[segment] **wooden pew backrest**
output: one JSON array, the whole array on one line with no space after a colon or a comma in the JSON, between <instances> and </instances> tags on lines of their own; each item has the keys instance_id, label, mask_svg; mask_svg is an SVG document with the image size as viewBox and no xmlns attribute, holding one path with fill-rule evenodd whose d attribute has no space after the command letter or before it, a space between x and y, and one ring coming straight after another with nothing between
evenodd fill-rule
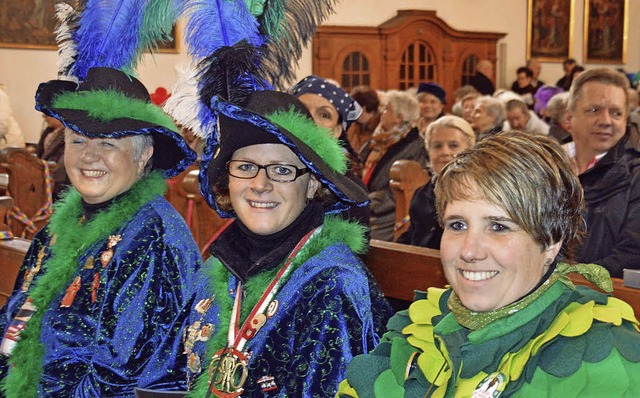
<instances>
[{"instance_id":1,"label":"wooden pew backrest","mask_svg":"<svg viewBox=\"0 0 640 398\"><path fill-rule=\"evenodd\" d=\"M24 258L30 245L31 241L19 238L14 238L7 240L0 240L0 308L4 305L11 294L13 290L14 284Z\"/></svg>"},{"instance_id":2,"label":"wooden pew backrest","mask_svg":"<svg viewBox=\"0 0 640 398\"><path fill-rule=\"evenodd\" d=\"M6 221L7 214L13 205L13 199L8 196L0 196L0 231L10 231L9 227L7 226Z\"/></svg>"},{"instance_id":3,"label":"wooden pew backrest","mask_svg":"<svg viewBox=\"0 0 640 398\"><path fill-rule=\"evenodd\" d=\"M403 219L409 215L409 211L411 200L416 190L427 183L430 178L429 174L422 167L418 162L411 160L397 160L392 165L389 172L389 176L390 180L389 184L394 196L396 207L396 223L400 223ZM404 223L401 228L394 232L394 241L409 227L409 223Z\"/></svg>"},{"instance_id":4,"label":"wooden pew backrest","mask_svg":"<svg viewBox=\"0 0 640 398\"><path fill-rule=\"evenodd\" d=\"M200 193L198 179L199 172L198 167L200 166L196 163L179 175L173 178L169 182L169 188L165 196L170 203L174 206L183 217L187 223L194 238L201 252L211 237L226 221L219 216L214 210L210 208Z\"/></svg>"},{"instance_id":5,"label":"wooden pew backrest","mask_svg":"<svg viewBox=\"0 0 640 398\"><path fill-rule=\"evenodd\" d=\"M45 171L43 162L28 150L23 148L8 148L0 151L0 173L6 173L8 176L8 194L14 199L14 205L18 207L28 218L32 218L43 207L47 200ZM12 222L12 231L15 236L20 236L25 228L25 225L19 221L14 219ZM46 224L47 218L35 223L37 230ZM53 171L56 167L55 163L48 162L49 171ZM26 234L26 238L31 238L33 234Z\"/></svg>"},{"instance_id":6,"label":"wooden pew backrest","mask_svg":"<svg viewBox=\"0 0 640 398\"><path fill-rule=\"evenodd\" d=\"M412 301L416 290L426 291L430 287L444 287L448 283L444 275L441 264L439 251L425 248L375 240L371 240L370 248L365 261L385 296L389 298L407 301ZM623 285L622 279L612 278L614 290L613 296L627 302L634 310L636 316L640 316L640 289L631 288ZM579 274L573 273L569 275L574 284L583 285L596 288Z\"/></svg>"},{"instance_id":7,"label":"wooden pew backrest","mask_svg":"<svg viewBox=\"0 0 640 398\"><path fill-rule=\"evenodd\" d=\"M444 287L447 283L441 265L439 251L431 249L371 239L370 248L365 261L386 297L407 301L413 301L414 291L419 290L425 291L429 287Z\"/></svg>"}]
</instances>

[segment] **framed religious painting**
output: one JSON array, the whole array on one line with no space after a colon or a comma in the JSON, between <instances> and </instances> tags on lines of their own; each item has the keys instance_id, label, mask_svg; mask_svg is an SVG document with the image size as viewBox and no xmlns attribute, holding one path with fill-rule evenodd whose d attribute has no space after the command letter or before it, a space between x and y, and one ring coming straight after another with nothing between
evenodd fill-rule
<instances>
[{"instance_id":1,"label":"framed religious painting","mask_svg":"<svg viewBox=\"0 0 640 398\"><path fill-rule=\"evenodd\" d=\"M629 0L585 0L584 13L584 63L603 63L612 64L625 63L627 46L628 26Z\"/></svg>"},{"instance_id":2,"label":"framed religious painting","mask_svg":"<svg viewBox=\"0 0 640 398\"><path fill-rule=\"evenodd\" d=\"M527 59L534 58L544 62L562 62L563 60L572 56L574 0L528 0L527 27Z\"/></svg>"},{"instance_id":3,"label":"framed religious painting","mask_svg":"<svg viewBox=\"0 0 640 398\"><path fill-rule=\"evenodd\" d=\"M77 0L0 0L0 48L48 49L53 50L57 49L54 32L58 22L55 13L55 3L66 3L74 6ZM174 26L170 39L158 45L159 52L178 52L177 32Z\"/></svg>"},{"instance_id":4,"label":"framed religious painting","mask_svg":"<svg viewBox=\"0 0 640 398\"><path fill-rule=\"evenodd\" d=\"M4 0L0 2L0 47L17 48L42 49L49 49L53 50L57 49L54 33L57 22L54 9L54 3L58 3L62 1L40 0ZM67 3L72 4L74 1L63 1Z\"/></svg>"}]
</instances>

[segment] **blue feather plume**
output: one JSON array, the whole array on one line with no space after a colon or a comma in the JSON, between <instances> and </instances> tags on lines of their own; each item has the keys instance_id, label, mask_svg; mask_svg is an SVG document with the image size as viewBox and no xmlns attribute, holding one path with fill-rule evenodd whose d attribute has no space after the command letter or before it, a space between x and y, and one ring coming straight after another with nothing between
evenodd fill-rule
<instances>
[{"instance_id":1,"label":"blue feather plume","mask_svg":"<svg viewBox=\"0 0 640 398\"><path fill-rule=\"evenodd\" d=\"M163 108L176 120L202 138L215 134L217 117L209 108L211 99L216 96L241 106L252 92L277 87L282 88L295 77L292 65L300 56L303 48L314 33L316 27L331 11L336 0L195 0L187 2L184 13L188 20L186 27L186 42L193 59L189 71L179 77L172 94Z\"/></svg>"},{"instance_id":2,"label":"blue feather plume","mask_svg":"<svg viewBox=\"0 0 640 398\"><path fill-rule=\"evenodd\" d=\"M219 48L233 45L243 40L254 46L260 46L265 41L258 31L258 22L247 9L243 0L198 0L187 3L185 14L189 19L186 26L186 41L189 47L189 51L195 58L202 58L210 56Z\"/></svg>"},{"instance_id":3,"label":"blue feather plume","mask_svg":"<svg viewBox=\"0 0 640 398\"><path fill-rule=\"evenodd\" d=\"M181 73L172 91L172 95L164 105L164 110L182 125L190 129L198 136L205 137L214 129L216 118L208 107L212 96L221 96L233 102L240 102L253 91L272 87L260 77L259 69L261 56L259 49L264 43L264 38L259 32L258 20L248 10L244 0L196 0L187 2L184 13L188 20L185 30L186 42L193 60L188 70Z\"/></svg>"},{"instance_id":4,"label":"blue feather plume","mask_svg":"<svg viewBox=\"0 0 640 398\"><path fill-rule=\"evenodd\" d=\"M82 80L90 68L99 66L104 67L109 67L122 70L133 74L139 55L139 32L143 23L144 11L148 0L87 0L76 38L78 54L74 68L74 74Z\"/></svg>"}]
</instances>

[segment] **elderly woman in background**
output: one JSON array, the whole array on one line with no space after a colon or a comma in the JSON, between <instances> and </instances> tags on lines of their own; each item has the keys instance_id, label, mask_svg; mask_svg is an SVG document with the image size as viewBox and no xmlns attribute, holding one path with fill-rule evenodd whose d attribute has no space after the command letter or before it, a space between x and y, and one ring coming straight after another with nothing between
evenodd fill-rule
<instances>
[{"instance_id":1,"label":"elderly woman in background","mask_svg":"<svg viewBox=\"0 0 640 398\"><path fill-rule=\"evenodd\" d=\"M350 162L350 169L358 174L361 166L358 156L349 143L346 133L348 129L361 115L363 111L361 106L343 89L332 81L311 74L303 79L291 88L291 93L297 97L307 108L318 126L330 129L333 136L339 140L347 151Z\"/></svg>"},{"instance_id":2,"label":"elderly woman in background","mask_svg":"<svg viewBox=\"0 0 640 398\"><path fill-rule=\"evenodd\" d=\"M396 241L400 243L436 249L440 249L440 242L443 231L438 222L436 211L436 201L434 192L435 182L442 170L457 154L475 144L475 136L472 128L463 118L447 115L430 124L424 137L424 144L429 156L429 168L431 175L429 182L416 190L411 201L409 212L410 220L410 226Z\"/></svg>"},{"instance_id":3,"label":"elderly woman in background","mask_svg":"<svg viewBox=\"0 0 640 398\"><path fill-rule=\"evenodd\" d=\"M557 140L561 143L565 143L571 141L571 136L568 130L568 124L566 120L566 115L568 106L569 94L568 92L561 92L550 98L545 109L545 120L549 125L549 135Z\"/></svg>"},{"instance_id":4,"label":"elderly woman in background","mask_svg":"<svg viewBox=\"0 0 640 398\"><path fill-rule=\"evenodd\" d=\"M425 299L415 301L407 311L399 312L389 323L390 330L371 354L354 358L347 371L347 379L342 385L338 396L383 397L395 396L418 397L468 396L625 397L640 396L640 360L638 322L628 303L589 288L573 286L566 273L578 271L604 290L611 291L611 281L605 269L594 264L570 264L583 227L583 194L565 151L551 138L513 131L489 137L462 153L443 170L436 183L438 215L445 231L441 242L441 258L445 275L451 286L447 289L430 288Z\"/></svg>"},{"instance_id":5,"label":"elderly woman in background","mask_svg":"<svg viewBox=\"0 0 640 398\"><path fill-rule=\"evenodd\" d=\"M366 192L344 176L346 161L342 148L328 130L317 126L302 103L290 94L262 90L251 95L244 109L214 97L212 110L219 113L219 131L208 138L201 164L201 190L207 201L223 217L237 217L215 239L209 249L212 256L200 274L198 291L187 330L184 352L188 355L189 387L193 396L204 397L210 391L214 396L327 397L335 394L339 382L345 375L346 365L354 355L366 353L376 345L391 310L356 254L365 250L364 227L329 214L367 202Z\"/></svg>"},{"instance_id":6,"label":"elderly woman in background","mask_svg":"<svg viewBox=\"0 0 640 398\"><path fill-rule=\"evenodd\" d=\"M472 116L471 126L472 126L476 134L476 139L480 140L486 137L497 133L503 130L503 125L506 118L506 111L504 103L499 99L487 96L477 97L475 103L475 107Z\"/></svg>"},{"instance_id":7,"label":"elderly woman in background","mask_svg":"<svg viewBox=\"0 0 640 398\"><path fill-rule=\"evenodd\" d=\"M179 345L182 337L181 325L186 320L194 293L193 278L201 262L199 251L183 219L163 197L166 187L165 179L185 170L196 157L178 133L174 122L151 102L145 87L135 78L115 69L93 67L80 84L64 80L54 80L40 85L36 94L36 108L46 115L60 120L66 128L64 162L72 187L56 205L48 224L36 234L26 256L13 293L0 315L0 330L3 334L0 359L0 375L6 397L99 397L107 396L132 397L136 386L174 390L185 388L186 367L171 349Z\"/></svg>"},{"instance_id":8,"label":"elderly woman in background","mask_svg":"<svg viewBox=\"0 0 640 398\"><path fill-rule=\"evenodd\" d=\"M432 122L441 117L444 116L444 106L446 103L446 92L438 83L429 82L427 83L420 83L417 89L417 98L420 105L420 116L417 127L422 134Z\"/></svg>"},{"instance_id":9,"label":"elderly woman in background","mask_svg":"<svg viewBox=\"0 0 640 398\"><path fill-rule=\"evenodd\" d=\"M470 124L472 123L473 119L473 115L477 97L478 99L481 95L478 92L472 93L466 95L462 98L460 102L462 109L462 113L461 117Z\"/></svg>"},{"instance_id":10,"label":"elderly woman in background","mask_svg":"<svg viewBox=\"0 0 640 398\"><path fill-rule=\"evenodd\" d=\"M347 133L350 144L359 155L366 144L371 138L380 121L380 100L376 91L367 86L357 86L351 92L351 97L362 107L363 111L354 124L349 127Z\"/></svg>"},{"instance_id":11,"label":"elderly woman in background","mask_svg":"<svg viewBox=\"0 0 640 398\"><path fill-rule=\"evenodd\" d=\"M421 141L417 127L417 121L419 117L419 103L413 95L406 92L392 91L386 95L385 104L380 123L370 142L363 152L363 156L366 160L363 179L370 193L371 205L371 238L388 241L392 241L394 236L393 228L395 223L395 201L389 185L389 171L392 165L396 160L403 159L414 160L426 168L427 154Z\"/></svg>"},{"instance_id":12,"label":"elderly woman in background","mask_svg":"<svg viewBox=\"0 0 640 398\"><path fill-rule=\"evenodd\" d=\"M361 178L362 163L357 153L351 146L347 137L347 130L363 113L362 107L344 90L329 80L313 75L305 77L290 90L307 108L318 126L329 129L334 137L338 139L348 158L348 169L345 176L366 190ZM343 215L347 218L357 221L368 227L370 215L369 205L350 207Z\"/></svg>"},{"instance_id":13,"label":"elderly woman in background","mask_svg":"<svg viewBox=\"0 0 640 398\"><path fill-rule=\"evenodd\" d=\"M0 84L0 149L12 147L16 147L25 148L25 140L21 129L13 115L10 98L4 85Z\"/></svg>"}]
</instances>

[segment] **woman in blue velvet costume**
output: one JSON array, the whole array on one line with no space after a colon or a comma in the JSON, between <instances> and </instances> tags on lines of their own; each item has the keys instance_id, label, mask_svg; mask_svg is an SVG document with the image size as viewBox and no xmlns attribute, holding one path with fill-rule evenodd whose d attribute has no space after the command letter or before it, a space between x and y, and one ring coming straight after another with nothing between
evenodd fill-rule
<instances>
[{"instance_id":1,"label":"woman in blue velvet costume","mask_svg":"<svg viewBox=\"0 0 640 398\"><path fill-rule=\"evenodd\" d=\"M326 397L334 394L352 356L372 350L389 316L389 307L357 256L365 249L364 227L331 214L367 203L367 193L344 176L346 165L344 152L328 130L317 126L302 103L290 94L271 91L253 93L244 109L214 97L211 107L219 116L219 129L208 140L201 162L201 191L210 204L224 217L237 216L219 235L209 249L211 256L201 273L197 294L186 331L184 351L188 358L190 396L200 397L211 391L212 396L293 397Z\"/></svg>"},{"instance_id":2,"label":"woman in blue velvet costume","mask_svg":"<svg viewBox=\"0 0 640 398\"><path fill-rule=\"evenodd\" d=\"M65 165L72 187L56 205L49 223L36 234L25 259L13 293L0 315L2 338L0 365L3 390L7 397L133 397L135 386L173 390L185 388L184 362L177 362L182 335L181 329L192 305L194 276L201 263L199 251L183 219L163 197L166 187L165 178L177 175L195 160L196 155L179 135L173 121L151 102L147 90L137 79L118 70L107 68L92 68L82 82L55 80L41 84L36 95L36 109L61 121L65 127Z\"/></svg>"}]
</instances>

